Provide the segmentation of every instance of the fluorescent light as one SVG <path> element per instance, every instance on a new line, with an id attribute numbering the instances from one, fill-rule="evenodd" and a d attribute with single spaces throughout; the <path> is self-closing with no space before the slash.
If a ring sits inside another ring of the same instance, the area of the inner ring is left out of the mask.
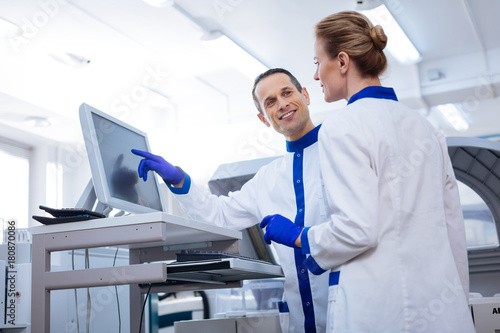
<path id="1" fill-rule="evenodd" d="M 420 61 L 421 57 L 418 51 L 403 31 L 392 15 L 391 15 L 384 4 L 370 10 L 363 10 L 362 13 L 368 17 L 373 24 L 382 26 L 388 38 L 388 42 L 386 47 L 388 52 L 399 62 L 406 65 L 414 64 Z"/>
<path id="2" fill-rule="evenodd" d="M 59 52 L 55 51 L 56 52 L 50 52 L 49 55 L 54 59 L 58 61 L 71 67 L 77 68 L 86 66 L 87 65 L 92 61 L 80 55 L 68 52 L 64 52 L 64 51 Z"/>
<path id="3" fill-rule="evenodd" d="M 143 1 L 152 6 L 160 8 L 163 7 L 171 6 L 174 4 L 174 0 L 143 0 Z"/>
<path id="4" fill-rule="evenodd" d="M 268 69 L 268 68 L 225 35 L 218 32 L 213 32 L 202 38 L 203 41 L 206 46 L 225 60 L 229 64 L 253 80 L 260 74 Z"/>
<path id="5" fill-rule="evenodd" d="M 439 111 L 452 126 L 458 131 L 463 131 L 469 129 L 469 124 L 465 118 L 463 114 L 457 107 L 455 104 L 446 104 L 442 105 L 438 105 L 433 108 Z"/>
<path id="6" fill-rule="evenodd" d="M 51 126 L 51 123 L 48 118 L 44 117 L 36 116 L 29 116 L 25 118 L 24 122 L 27 126 L 34 127 L 47 127 Z"/>

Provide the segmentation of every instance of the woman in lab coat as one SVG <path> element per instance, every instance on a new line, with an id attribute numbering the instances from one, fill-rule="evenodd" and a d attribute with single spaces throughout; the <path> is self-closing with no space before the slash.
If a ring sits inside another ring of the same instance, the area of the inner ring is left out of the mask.
<path id="1" fill-rule="evenodd" d="M 464 225 L 457 186 L 444 137 L 417 113 L 398 102 L 393 89 L 382 87 L 378 77 L 386 68 L 386 59 L 383 50 L 388 40 L 380 26 L 373 27 L 366 17 L 356 12 L 341 12 L 324 18 L 315 28 L 315 60 L 317 68 L 314 78 L 320 81 L 327 103 L 343 99 L 349 101 L 346 107 L 331 114 L 322 125 L 319 134 L 320 166 L 329 207 L 333 213 L 327 223 L 305 228 L 295 242 L 308 257 L 305 262 L 309 270 L 317 274 L 331 269 L 327 326 L 327 332 L 473 332 L 474 328 L 468 306 L 468 268 Z M 272 239 L 276 228 L 284 229 L 284 225 L 268 226 L 265 234 Z"/>

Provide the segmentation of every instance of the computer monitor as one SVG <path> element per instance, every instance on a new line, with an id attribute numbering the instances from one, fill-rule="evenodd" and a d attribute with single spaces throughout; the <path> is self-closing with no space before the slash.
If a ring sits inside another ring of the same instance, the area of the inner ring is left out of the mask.
<path id="1" fill-rule="evenodd" d="M 80 106 L 79 113 L 82 130 L 90 166 L 95 193 L 99 202 L 110 207 L 136 214 L 160 211 L 164 211 L 162 196 L 156 176 L 150 175 L 146 183 L 139 178 L 137 170 L 141 157 L 132 154 L 131 149 L 137 149 L 145 151 L 150 151 L 147 134 L 103 112 L 84 103 Z"/>

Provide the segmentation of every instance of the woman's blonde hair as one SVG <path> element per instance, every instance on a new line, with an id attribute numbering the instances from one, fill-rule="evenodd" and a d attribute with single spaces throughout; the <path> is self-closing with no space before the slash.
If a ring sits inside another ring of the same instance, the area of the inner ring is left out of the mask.
<path id="1" fill-rule="evenodd" d="M 316 38 L 324 43 L 323 45 L 330 59 L 334 59 L 342 50 L 353 59 L 361 73 L 365 76 L 375 77 L 380 75 L 387 68 L 387 60 L 383 50 L 387 43 L 387 38 L 381 26 L 374 26 L 363 14 L 353 11 L 343 11 L 326 17 L 319 22 L 315 28 L 315 32 Z"/>

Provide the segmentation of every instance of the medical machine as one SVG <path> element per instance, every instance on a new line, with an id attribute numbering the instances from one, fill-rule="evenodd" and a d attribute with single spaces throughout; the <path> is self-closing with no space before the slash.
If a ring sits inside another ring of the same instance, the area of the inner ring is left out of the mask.
<path id="1" fill-rule="evenodd" d="M 500 332 L 500 264 L 500 249 L 499 245 L 500 227 L 500 143 L 484 139 L 463 137 L 447 137 L 448 150 L 459 186 L 468 191 L 460 191 L 461 200 L 466 229 L 471 297 L 470 302 L 471 313 L 477 333 L 495 333 Z"/>
<path id="2" fill-rule="evenodd" d="M 227 195 L 231 192 L 240 190 L 242 186 L 254 176 L 260 168 L 279 157 L 279 156 L 270 157 L 230 163 L 220 165 L 214 173 L 208 184 L 211 193 L 217 195 Z M 246 256 L 263 260 L 277 265 L 276 257 L 271 246 L 266 243 L 263 238 L 264 232 L 257 224 L 242 231 L 243 236 L 242 247 L 242 253 Z"/>
<path id="3" fill-rule="evenodd" d="M 152 173 L 147 183 L 139 179 L 137 169 L 142 157 L 134 155 L 130 149 L 149 151 L 149 144 L 145 133 L 117 119 L 86 104 L 80 106 L 80 118 L 91 171 L 92 178 L 75 207 L 105 213 L 110 217 L 68 223 L 55 224 L 33 227 L 33 276 L 44 275 L 45 279 L 32 279 L 32 325 L 50 331 L 50 311 L 51 297 L 55 298 L 58 294 L 51 291 L 60 290 L 128 285 L 129 299 L 129 314 L 124 320 L 128 321 L 130 328 L 144 328 L 144 321 L 141 315 L 145 294 L 155 293 L 242 287 L 244 279 L 282 278 L 283 274 L 280 266 L 241 255 L 245 246 L 241 232 L 166 213 L 160 190 L 160 183 Z M 89 255 L 85 254 L 86 269 L 74 269 L 70 267 L 53 267 L 51 257 L 59 252 L 83 249 L 104 249 L 110 247 L 128 248 L 128 264 L 116 266 L 107 261 L 102 268 L 87 264 Z M 216 252 L 231 255 L 222 259 L 203 261 L 179 261 L 177 255 L 183 251 Z M 117 209 L 132 214 L 108 214 L 112 209 Z M 94 299 L 89 304 L 96 304 Z"/>
<path id="4" fill-rule="evenodd" d="M 500 333 L 500 294 L 495 297 L 490 297 L 474 298 L 470 300 L 470 306 L 472 315 L 474 322 L 475 328 L 477 333 Z"/>

